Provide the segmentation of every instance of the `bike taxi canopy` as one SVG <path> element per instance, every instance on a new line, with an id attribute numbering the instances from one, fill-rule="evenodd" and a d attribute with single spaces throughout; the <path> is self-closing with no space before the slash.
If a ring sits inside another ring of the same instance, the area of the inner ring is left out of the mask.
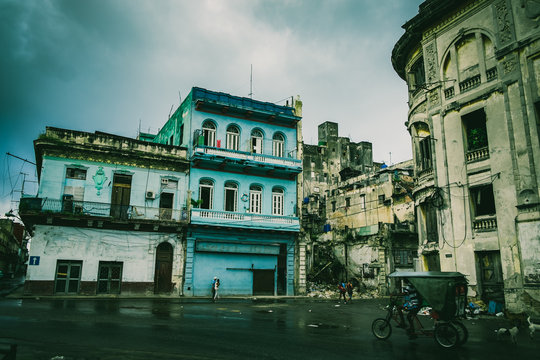
<path id="1" fill-rule="evenodd" d="M 426 301 L 432 309 L 436 311 L 443 320 L 450 319 L 457 316 L 463 315 L 466 303 L 467 287 L 467 281 L 464 275 L 458 272 L 451 272 L 430 271 L 426 272 L 395 272 L 390 274 L 389 277 L 406 279 L 415 287 L 418 292 Z"/>

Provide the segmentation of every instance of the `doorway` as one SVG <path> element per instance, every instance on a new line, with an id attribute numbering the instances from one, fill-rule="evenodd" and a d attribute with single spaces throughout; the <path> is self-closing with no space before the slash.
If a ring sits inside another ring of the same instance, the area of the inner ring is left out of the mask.
<path id="1" fill-rule="evenodd" d="M 98 279 L 98 283 L 97 290 L 98 294 L 120 294 L 122 274 L 123 262 L 99 262 Z"/>
<path id="2" fill-rule="evenodd" d="M 166 242 L 159 244 L 156 250 L 155 279 L 154 277 L 154 291 L 156 294 L 163 293 L 170 293 L 172 289 L 172 271 L 173 249 L 172 245 Z"/>
<path id="3" fill-rule="evenodd" d="M 504 286 L 500 256 L 499 251 L 486 251 L 482 252 L 476 252 L 478 270 L 480 274 L 479 278 L 480 282 L 480 294 L 481 298 L 485 303 L 489 303 L 489 301 L 493 301 L 504 304 Z"/>
<path id="4" fill-rule="evenodd" d="M 159 212 L 160 216 L 159 215 L 160 220 L 170 220 L 172 219 L 172 215 L 173 201 L 174 194 L 170 193 L 162 192 L 160 196 Z"/>
<path id="5" fill-rule="evenodd" d="M 129 219 L 128 218 L 128 213 L 130 201 L 131 186 L 132 176 L 123 174 L 114 174 L 113 180 L 113 184 L 111 200 L 111 208 L 110 215 L 114 218 L 125 220 Z"/>
<path id="6" fill-rule="evenodd" d="M 57 264 L 55 280 L 55 294 L 77 294 L 79 290 L 80 281 L 81 277 L 82 261 L 58 260 Z"/>
<path id="7" fill-rule="evenodd" d="M 253 295 L 274 295 L 274 282 L 275 270 L 253 270 Z"/>

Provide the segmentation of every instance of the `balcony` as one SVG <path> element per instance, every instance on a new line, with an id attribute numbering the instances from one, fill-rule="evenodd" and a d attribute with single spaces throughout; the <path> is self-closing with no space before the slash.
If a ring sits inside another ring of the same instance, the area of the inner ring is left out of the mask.
<path id="1" fill-rule="evenodd" d="M 116 205 L 108 203 L 103 203 L 83 201 L 77 201 L 70 199 L 63 200 L 44 198 L 21 198 L 19 212 L 25 223 L 36 224 L 64 225 L 90 227 L 94 226 L 114 229 L 156 231 L 160 228 L 173 228 L 177 229 L 183 225 L 187 224 L 187 209 L 154 208 L 130 205 Z"/>
<path id="2" fill-rule="evenodd" d="M 261 229 L 287 231 L 291 231 L 298 232 L 300 228 L 298 217 L 286 216 L 279 216 L 256 214 L 219 211 L 204 209 L 197 209 L 195 208 L 191 210 L 191 223 L 195 224 L 233 227 L 242 228 Z"/>
<path id="3" fill-rule="evenodd" d="M 474 231 L 476 232 L 495 231 L 497 228 L 497 221 L 496 216 L 491 216 L 493 217 L 484 217 L 480 218 L 478 217 L 474 219 L 473 226 Z"/>
<path id="4" fill-rule="evenodd" d="M 467 163 L 479 161 L 490 158 L 489 157 L 489 152 L 488 147 L 484 147 L 479 149 L 468 151 L 466 155 L 467 161 Z"/>
<path id="5" fill-rule="evenodd" d="M 279 176 L 281 175 L 289 177 L 291 174 L 296 175 L 302 171 L 302 161 L 291 157 L 279 157 L 263 154 L 254 153 L 200 145 L 195 145 L 192 159 L 196 164 L 205 163 L 221 169 L 225 168 L 232 170 L 250 171 L 260 175 L 274 175 Z"/>

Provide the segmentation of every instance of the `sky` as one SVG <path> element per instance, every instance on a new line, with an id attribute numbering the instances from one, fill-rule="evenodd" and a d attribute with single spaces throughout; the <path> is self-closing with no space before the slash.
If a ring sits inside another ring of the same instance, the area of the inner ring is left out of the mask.
<path id="1" fill-rule="evenodd" d="M 303 103 L 303 139 L 306 144 L 317 144 L 317 126 L 326 121 L 339 123 L 339 136 L 349 137 L 353 142 L 368 141 L 373 144 L 373 160 L 390 164 L 412 158 L 410 137 L 404 124 L 407 119 L 407 86 L 391 67 L 391 50 L 404 31 L 401 26 L 415 15 L 422 0 L 158 0 L 0 0 L 0 159 L 0 215 L 11 209 L 16 209 L 23 185 L 25 194 L 35 195 L 37 190 L 35 160 L 33 141 L 49 126 L 89 132 L 100 131 L 135 138 L 139 131 L 156 133 L 171 113 L 195 86 L 239 96 L 248 96 L 251 88 L 253 99 L 284 105 L 287 98 L 299 95 Z M 29 161 L 25 162 L 7 153 Z"/>

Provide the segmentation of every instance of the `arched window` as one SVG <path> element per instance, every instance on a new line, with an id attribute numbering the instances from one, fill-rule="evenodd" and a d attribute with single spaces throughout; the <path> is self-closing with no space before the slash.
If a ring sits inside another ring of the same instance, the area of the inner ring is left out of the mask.
<path id="1" fill-rule="evenodd" d="M 202 128 L 204 140 L 204 145 L 206 146 L 210 146 L 215 147 L 216 139 L 216 128 L 215 124 L 211 121 L 207 120 L 203 124 Z"/>
<path id="2" fill-rule="evenodd" d="M 250 188 L 250 212 L 252 213 L 256 213 L 260 214 L 262 211 L 262 188 L 259 186 L 255 185 L 251 185 Z"/>
<path id="3" fill-rule="evenodd" d="M 224 186 L 225 190 L 224 199 L 225 200 L 224 207 L 225 211 L 233 212 L 237 212 L 238 203 L 237 198 L 238 200 L 238 185 L 231 181 L 227 181 Z"/>
<path id="4" fill-rule="evenodd" d="M 263 135 L 262 131 L 258 129 L 254 129 L 251 134 L 251 152 L 254 153 L 262 154 L 263 150 Z"/>
<path id="5" fill-rule="evenodd" d="M 234 125 L 230 125 L 227 129 L 226 136 L 226 148 L 232 150 L 238 150 L 239 148 L 239 132 L 240 134 L 238 127 Z"/>
<path id="6" fill-rule="evenodd" d="M 285 215 L 284 214 L 284 193 L 283 189 L 275 187 L 272 190 L 272 215 L 281 216 Z"/>
<path id="7" fill-rule="evenodd" d="M 283 135 L 279 133 L 275 133 L 273 137 L 273 156 L 279 157 L 283 157 L 284 140 L 284 136 Z"/>
<path id="8" fill-rule="evenodd" d="M 212 180 L 206 179 L 201 179 L 199 185 L 199 194 L 200 208 L 203 209 L 212 209 L 213 207 L 213 196 L 214 184 Z"/>

